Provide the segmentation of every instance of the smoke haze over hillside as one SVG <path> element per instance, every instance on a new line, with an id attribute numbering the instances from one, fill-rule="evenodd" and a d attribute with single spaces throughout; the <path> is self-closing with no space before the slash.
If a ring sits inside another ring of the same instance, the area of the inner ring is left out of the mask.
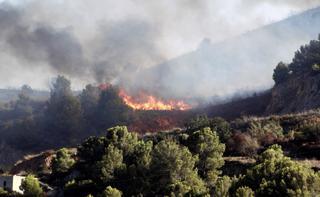
<path id="1" fill-rule="evenodd" d="M 168 0 L 160 1 L 136 0 L 114 1 L 110 0 L 102 1 L 94 0 L 90 1 L 80 0 L 52 0 L 46 1 L 34 0 L 16 1 L 2 1 L 0 8 L 0 71 L 1 87 L 17 87 L 26 83 L 35 88 L 45 89 L 49 87 L 50 80 L 59 73 L 71 78 L 74 88 L 78 89 L 89 83 L 99 83 L 103 82 L 120 83 L 125 86 L 128 80 L 127 88 L 140 87 L 151 89 L 160 85 L 152 83 L 169 83 L 166 78 L 157 81 L 149 80 L 148 87 L 138 83 L 145 83 L 145 78 L 160 78 L 159 71 L 139 78 L 142 70 L 149 68 L 190 51 L 196 50 L 203 39 L 208 38 L 214 43 L 226 40 L 232 37 L 285 18 L 291 15 L 319 5 L 319 1 L 293 1 L 289 0 L 281 1 L 265 0 L 261 1 L 245 0 L 219 1 Z M 195 92 L 196 96 L 203 96 L 202 92 L 208 90 L 207 86 L 215 83 L 204 83 L 205 87 Z M 161 90 L 165 96 L 172 94 L 172 90 L 167 91 L 167 84 L 161 86 Z M 174 83 L 186 84 L 185 79 L 174 79 Z M 183 73 L 191 75 L 193 70 L 187 70 Z M 248 83 L 257 83 L 252 79 L 248 78 Z M 192 80 L 187 83 L 196 83 L 197 77 Z M 238 86 L 236 80 L 229 86 Z M 222 72 L 227 75 L 234 75 L 235 73 Z M 208 88 L 212 91 L 222 87 Z M 204 70 L 200 73 L 207 73 L 212 70 Z M 186 94 L 182 90 L 180 94 Z M 267 77 L 271 78 L 269 72 Z M 264 81 L 261 85 L 266 85 Z M 137 82 L 137 78 L 141 80 Z"/>

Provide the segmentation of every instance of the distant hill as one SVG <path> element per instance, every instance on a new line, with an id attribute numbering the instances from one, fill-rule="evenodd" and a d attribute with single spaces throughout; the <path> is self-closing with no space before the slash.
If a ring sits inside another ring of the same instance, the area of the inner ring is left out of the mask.
<path id="1" fill-rule="evenodd" d="M 273 78 L 275 82 L 275 84 L 271 90 L 264 93 L 243 99 L 236 100 L 220 105 L 215 105 L 207 109 L 209 116 L 221 116 L 227 118 L 235 118 L 241 115 L 257 115 L 284 114 L 300 112 L 308 110 L 320 109 L 320 35 L 319 38 L 312 40 L 307 44 L 303 45 L 295 54 L 292 61 L 289 64 L 279 63 L 274 70 Z"/>
<path id="2" fill-rule="evenodd" d="M 163 96 L 190 97 L 202 98 L 206 97 L 210 99 L 219 96 L 223 98 L 226 96 L 231 96 L 235 93 L 256 90 L 267 89 L 273 86 L 272 75 L 273 70 L 279 61 L 290 62 L 296 50 L 302 45 L 313 39 L 317 38 L 320 31 L 320 7 L 312 9 L 286 19 L 246 33 L 219 43 L 212 43 L 207 39 L 204 40 L 197 50 L 188 53 L 159 65 L 143 71 L 138 75 L 139 79 L 134 79 L 140 82 L 142 77 L 145 82 L 143 86 L 151 91 L 155 91 Z"/>
<path id="3" fill-rule="evenodd" d="M 21 90 L 19 89 L 0 89 L 0 104 L 4 104 L 10 102 L 10 101 L 14 101 L 18 99 L 18 95 L 20 94 Z M 32 90 L 32 92 L 30 95 L 31 99 L 35 100 L 36 101 L 43 101 L 48 100 L 50 96 L 50 92 L 49 91 L 41 90 Z M 75 95 L 79 95 L 80 93 L 80 91 L 73 91 L 74 96 Z"/>
<path id="4" fill-rule="evenodd" d="M 265 115 L 266 110 L 270 102 L 271 98 L 271 91 L 269 90 L 267 91 L 255 94 L 251 96 L 244 98 L 237 98 L 226 103 L 210 106 L 205 108 L 202 113 L 206 114 L 210 117 L 216 117 L 216 116 L 224 118 L 228 120 L 233 120 L 240 117 L 245 116 L 261 116 Z"/>
<path id="5" fill-rule="evenodd" d="M 6 103 L 17 99 L 20 92 L 20 90 L 18 89 L 0 89 L 0 103 Z M 49 98 L 50 94 L 48 91 L 41 91 L 33 90 L 32 94 L 30 95 L 32 99 L 37 100 L 44 101 L 42 100 L 47 100 Z"/>

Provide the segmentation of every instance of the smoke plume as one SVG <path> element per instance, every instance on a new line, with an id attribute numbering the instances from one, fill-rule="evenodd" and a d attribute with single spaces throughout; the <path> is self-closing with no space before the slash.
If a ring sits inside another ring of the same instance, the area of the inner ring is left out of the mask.
<path id="1" fill-rule="evenodd" d="M 272 85 L 271 74 L 274 62 L 278 61 L 279 57 L 272 54 L 263 53 L 255 56 L 273 58 L 268 67 L 260 68 L 258 64 L 258 58 L 249 59 L 250 54 L 243 54 L 236 56 L 235 65 L 231 65 L 221 57 L 233 58 L 232 44 L 223 48 L 220 43 L 229 43 L 230 38 L 311 8 L 319 6 L 318 0 L 299 1 L 283 0 L 285 1 L 267 0 L 258 1 L 248 0 L 216 1 L 172 0 L 154 1 L 145 0 L 103 1 L 93 0 L 89 2 L 84 0 L 52 0 L 44 1 L 36 0 L 16 1 L 2 0 L 0 4 L 0 71 L 1 87 L 16 87 L 26 83 L 35 88 L 42 89 L 47 89 L 51 78 L 59 74 L 65 75 L 72 80 L 73 88 L 78 89 L 83 88 L 85 84 L 107 82 L 123 86 L 129 91 L 134 92 L 143 89 L 163 97 L 185 98 L 193 96 L 209 98 L 230 95 L 240 90 L 250 90 Z M 279 50 L 285 60 L 292 55 L 298 44 L 302 43 L 314 36 L 313 32 L 306 35 L 301 35 L 301 40 L 289 46 L 285 46 Z M 274 39 L 278 32 L 272 32 L 261 39 L 278 43 L 278 38 Z M 246 61 L 240 69 L 237 62 Z M 257 51 L 254 47 L 247 50 L 247 52 Z M 240 74 L 245 69 L 251 74 Z M 251 77 L 262 73 L 264 77 Z M 245 39 L 238 44 L 245 44 Z M 201 43 L 204 38 L 210 38 Z M 282 49 L 288 49 L 285 54 Z M 299 34 L 294 34 L 294 39 Z M 266 43 L 260 43 L 262 47 Z"/>

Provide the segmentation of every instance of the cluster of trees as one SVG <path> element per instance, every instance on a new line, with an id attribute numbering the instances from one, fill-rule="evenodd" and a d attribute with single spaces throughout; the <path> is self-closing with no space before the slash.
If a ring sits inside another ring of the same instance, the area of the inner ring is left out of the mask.
<path id="1" fill-rule="evenodd" d="M 52 163 L 52 173 L 45 179 L 59 191 L 57 195 L 86 197 L 137 196 L 217 196 L 226 197 L 231 196 L 242 197 L 265 196 L 317 196 L 320 192 L 320 173 L 315 171 L 308 166 L 297 162 L 286 156 L 279 145 L 273 145 L 269 147 L 258 156 L 255 163 L 242 174 L 230 177 L 222 173 L 221 169 L 224 164 L 223 156 L 225 149 L 225 145 L 221 143 L 217 132 L 212 130 L 208 127 L 197 129 L 190 124 L 190 130 L 154 134 L 150 136 L 138 137 L 136 133 L 130 132 L 123 126 L 119 126 L 108 129 L 105 137 L 91 137 L 85 140 L 77 149 L 76 154 L 68 149 L 63 148 L 58 151 Z M 22 186 L 27 195 L 40 197 L 43 193 L 33 177 L 29 177 Z M 200 122 L 193 121 L 193 126 L 199 126 Z"/>
<path id="2" fill-rule="evenodd" d="M 282 62 L 280 62 L 274 70 L 273 78 L 276 84 L 280 84 L 288 79 L 290 75 L 300 75 L 304 73 L 310 73 L 315 74 L 319 73 L 320 69 L 320 36 L 319 34 L 319 39 L 310 41 L 310 43 L 304 46 L 301 46 L 300 50 L 296 52 L 292 62 L 289 65 Z"/>
<path id="3" fill-rule="evenodd" d="M 138 138 L 137 134 L 128 132 L 126 127 L 115 127 L 108 130 L 106 137 L 90 137 L 78 148 L 77 159 L 75 163 L 69 166 L 70 168 L 68 172 L 61 171 L 59 166 L 66 166 L 64 160 L 68 160 L 72 157 L 61 159 L 61 156 L 57 155 L 57 160 L 60 160 L 61 165 L 53 165 L 52 183 L 64 188 L 65 195 L 70 196 L 85 196 L 89 194 L 96 196 L 109 196 L 104 194 L 112 191 L 126 196 L 137 195 L 145 195 L 149 196 L 162 195 L 200 195 L 209 194 L 210 190 L 214 191 L 214 185 L 218 178 L 222 166 L 224 162 L 222 157 L 225 147 L 219 142 L 219 138 L 216 133 L 207 128 L 189 134 L 185 133 L 163 137 L 147 138 Z M 69 180 L 64 178 L 70 174 L 77 174 L 76 178 Z"/>
<path id="4" fill-rule="evenodd" d="M 71 90 L 71 85 L 69 80 L 62 76 L 58 76 L 52 85 L 49 101 L 36 101 L 31 99 L 32 89 L 27 86 L 23 86 L 17 100 L 9 103 L 0 109 L 0 120 L 1 146 L 7 150 L 0 151 L 12 155 L 12 151 L 16 152 L 18 157 L 8 159 L 8 163 L 13 162 L 18 159 L 24 153 L 41 151 L 47 149 L 75 145 L 90 135 L 101 135 L 104 130 L 110 127 L 121 124 L 129 124 L 130 117 L 132 110 L 124 104 L 122 100 L 118 95 L 118 91 L 116 87 L 110 87 L 106 89 L 102 89 L 88 84 L 83 91 L 77 94 Z M 1 155 L 1 158 L 6 158 L 6 155 Z M 7 162 L 2 160 L 1 163 L 4 164 Z"/>

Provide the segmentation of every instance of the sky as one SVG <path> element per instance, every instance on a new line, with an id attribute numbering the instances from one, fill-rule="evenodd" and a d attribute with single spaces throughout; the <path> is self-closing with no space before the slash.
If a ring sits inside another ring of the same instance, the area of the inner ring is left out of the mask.
<path id="1" fill-rule="evenodd" d="M 63 74 L 70 78 L 74 89 L 82 89 L 86 83 L 116 82 L 118 74 L 151 67 L 167 60 L 197 49 L 204 38 L 210 39 L 212 43 L 219 42 L 257 28 L 280 20 L 303 11 L 320 5 L 319 0 L 217 0 L 156 0 L 89 0 L 0 0 L 0 87 L 19 87 L 26 83 L 36 89 L 49 89 L 52 78 L 59 74 Z"/>

